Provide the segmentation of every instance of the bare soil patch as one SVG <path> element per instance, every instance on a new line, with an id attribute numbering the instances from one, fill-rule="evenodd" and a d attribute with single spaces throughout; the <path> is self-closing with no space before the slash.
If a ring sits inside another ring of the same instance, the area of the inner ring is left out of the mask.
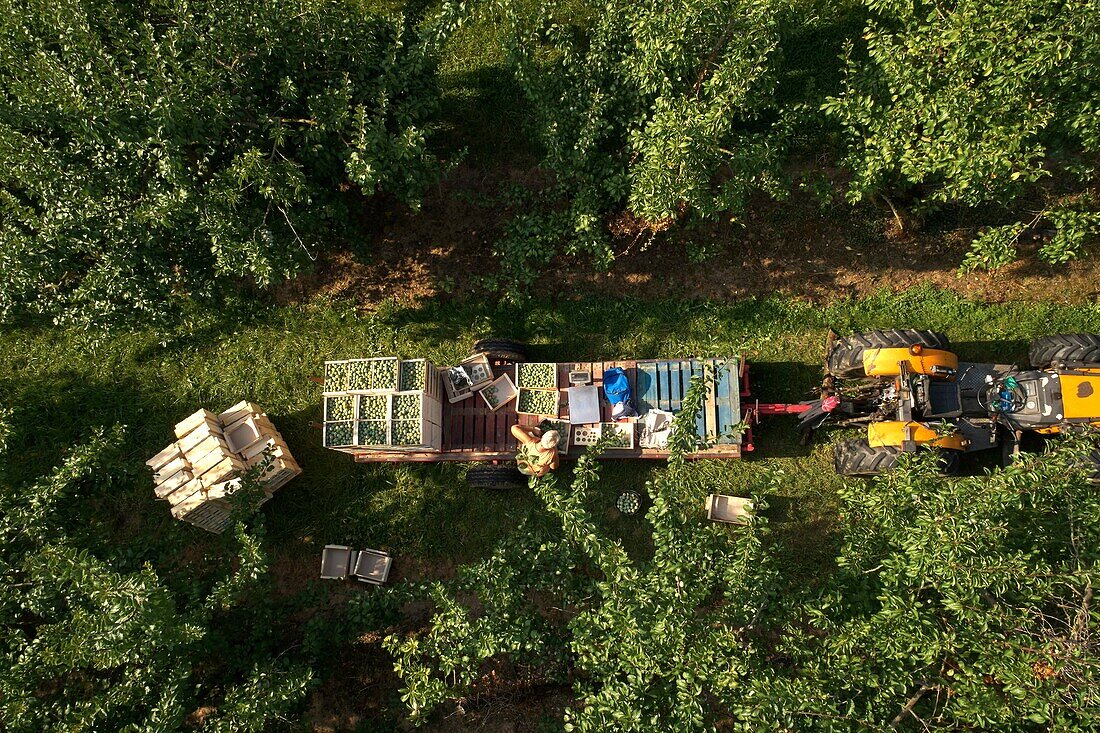
<path id="1" fill-rule="evenodd" d="M 1100 258 L 1090 257 L 1066 265 L 1050 266 L 1034 258 L 1035 244 L 1024 244 L 1020 260 L 998 271 L 961 274 L 957 271 L 974 233 L 972 228 L 932 229 L 913 235 L 899 235 L 890 212 L 838 206 L 823 210 L 808 196 L 796 195 L 786 202 L 758 200 L 742 224 L 709 224 L 688 230 L 679 225 L 661 233 L 645 228 L 627 213 L 608 221 L 617 257 L 609 272 L 596 271 L 584 258 L 559 257 L 538 281 L 535 293 L 574 297 L 615 292 L 645 299 L 681 298 L 721 300 L 775 294 L 821 302 L 928 284 L 983 301 L 1044 300 L 1071 303 L 1092 301 L 1100 294 Z M 498 202 L 501 185 L 543 185 L 548 177 L 536 168 L 488 170 L 458 167 L 430 192 L 419 212 L 396 206 L 372 205 L 362 218 L 363 240 L 344 250 L 320 254 L 314 272 L 282 285 L 275 294 L 281 302 L 303 301 L 318 295 L 352 300 L 368 310 L 387 300 L 406 306 L 434 296 L 453 297 L 490 292 L 494 285 L 486 280 L 500 273 L 491 249 L 512 212 Z"/>

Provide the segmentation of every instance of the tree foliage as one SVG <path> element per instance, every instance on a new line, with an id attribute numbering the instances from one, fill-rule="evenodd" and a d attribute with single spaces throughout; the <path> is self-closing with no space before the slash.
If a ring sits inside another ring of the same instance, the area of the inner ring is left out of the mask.
<path id="1" fill-rule="evenodd" d="M 541 265 L 549 259 L 546 229 L 552 229 L 575 250 L 588 251 L 609 262 L 607 214 L 629 209 L 632 227 L 654 233 L 689 218 L 740 218 L 754 192 L 784 198 L 797 174 L 809 191 L 841 161 L 850 175 L 847 195 L 852 202 L 883 197 L 905 227 L 936 206 L 1001 207 L 986 218 L 1025 217 L 1017 224 L 1004 224 L 977 240 L 965 267 L 997 266 L 1015 251 L 1020 236 L 1002 237 L 1008 227 L 1031 234 L 1055 230 L 1039 254 L 1054 264 L 1073 258 L 1098 231 L 1095 167 L 1099 139 L 1100 17 L 1091 0 L 1028 0 L 1019 4 L 995 0 L 918 1 L 870 0 L 829 6 L 791 1 L 696 0 L 672 4 L 611 2 L 582 11 L 552 3 L 505 2 L 517 79 L 533 108 L 546 166 L 557 175 L 556 196 L 568 205 L 549 208 L 552 213 L 523 212 L 501 246 L 511 269 L 523 273 L 522 260 Z M 847 155 L 833 142 L 846 138 Z"/>
<path id="2" fill-rule="evenodd" d="M 306 0 L 134 2 L 22 0 L 4 5 L 0 20 L 0 221 L 0 318 L 28 313 L 104 327 L 127 320 L 157 318 L 187 297 L 216 298 L 221 284 L 250 281 L 262 287 L 295 273 L 338 234 L 354 197 L 384 193 L 414 206 L 438 167 L 425 142 L 439 102 L 434 73 L 437 47 L 466 14 L 461 5 L 448 3 L 426 20 L 372 15 L 356 2 Z"/>
<path id="3" fill-rule="evenodd" d="M 847 730 L 851 727 L 956 730 L 1094 729 L 1100 712 L 1100 696 L 1096 691 L 1100 658 L 1100 617 L 1092 600 L 1098 572 L 1100 517 L 1094 488 L 1086 481 L 1087 456 L 1092 448 L 1088 436 L 1072 436 L 1055 451 L 1025 457 L 1018 465 L 983 476 L 944 480 L 934 478 L 935 455 L 916 459 L 875 481 L 871 492 L 855 485 L 845 492 L 846 543 L 838 559 L 840 570 L 824 594 L 805 605 L 799 621 L 788 626 L 781 647 L 790 667 L 755 688 L 742 705 L 801 729 Z"/>
<path id="4" fill-rule="evenodd" d="M 9 487 L 0 496 L 0 620 L 4 632 L 0 644 L 0 717 L 10 731 L 170 730 L 179 728 L 192 712 L 205 705 L 211 711 L 203 727 L 220 731 L 262 731 L 269 720 L 284 714 L 300 702 L 312 674 L 306 669 L 258 656 L 243 673 L 220 678 L 198 672 L 198 666 L 215 667 L 217 640 L 212 630 L 223 613 L 237 609 L 248 595 L 267 593 L 265 554 L 257 539 L 239 525 L 223 559 L 231 562 L 207 597 L 176 593 L 148 562 L 136 570 L 121 569 L 110 548 L 96 547 L 66 506 L 81 496 L 116 488 L 107 465 L 117 461 L 122 431 L 100 431 L 76 447 L 52 473 L 29 485 Z M 245 646 L 234 646 L 241 664 L 250 664 Z"/>
<path id="5" fill-rule="evenodd" d="M 433 585 L 429 596 L 437 608 L 429 632 L 418 636 L 392 636 L 386 641 L 405 686 L 402 693 L 416 721 L 447 699 L 461 703 L 476 692 L 492 694 L 484 685 L 505 659 L 526 672 L 526 679 L 563 683 L 572 679 L 578 703 L 566 713 L 565 730 L 592 731 L 700 730 L 710 718 L 709 697 L 729 694 L 739 683 L 755 644 L 755 628 L 773 588 L 773 572 L 763 553 L 764 523 L 732 533 L 701 521 L 695 508 L 699 498 L 683 484 L 684 452 L 692 446 L 694 427 L 680 420 L 668 471 L 648 486 L 652 506 L 646 516 L 653 527 L 653 557 L 631 558 L 620 542 L 609 537 L 587 508 L 601 472 L 596 457 L 605 447 L 599 442 L 579 459 L 570 485 L 551 475 L 534 480 L 534 490 L 560 526 L 551 538 L 521 532 L 501 545 L 490 560 L 464 569 L 456 586 Z M 695 388 L 687 403 L 698 405 L 703 391 Z M 475 615 L 470 599 L 482 610 Z"/>
<path id="6" fill-rule="evenodd" d="M 861 40 L 850 45 L 844 91 L 825 105 L 825 110 L 845 127 L 850 141 L 851 199 L 858 200 L 878 194 L 898 197 L 921 210 L 947 203 L 968 205 L 999 204 L 1019 213 L 1043 182 L 1049 190 L 1041 209 L 1014 227 L 1021 229 L 1045 219 L 1059 234 L 1040 253 L 1051 262 L 1063 262 L 1079 251 L 1082 238 L 1097 233 L 1095 201 L 1068 194 L 1072 180 L 1093 181 L 1100 137 L 1100 14 L 1090 0 L 1027 0 L 1018 3 L 999 0 L 905 1 L 865 0 L 872 17 Z M 969 266 L 1001 264 L 1005 258 L 1004 226 L 977 241 Z"/>
<path id="7" fill-rule="evenodd" d="M 907 456 L 902 467 L 868 484 L 854 481 L 842 492 L 844 541 L 834 573 L 810 588 L 784 583 L 785 569 L 771 554 L 763 517 L 749 527 L 729 528 L 706 523 L 681 469 L 691 436 L 679 431 L 668 469 L 650 485 L 653 556 L 632 559 L 586 508 L 600 475 L 594 448 L 579 461 L 570 487 L 551 476 L 534 481 L 535 492 L 561 527 L 553 538 L 512 537 L 485 563 L 464 568 L 456 585 L 434 584 L 429 595 L 437 610 L 427 633 L 387 639 L 415 721 L 449 699 L 460 704 L 491 693 L 502 669 L 522 678 L 572 683 L 576 700 L 565 714 L 565 729 L 579 731 L 997 729 L 1091 730 L 1100 715 L 1100 616 L 1093 601 L 1100 555 L 1100 501 L 1085 478 L 1091 435 L 1065 436 L 1057 449 L 985 475 L 950 479 L 939 476 L 935 454 Z"/>
<path id="8" fill-rule="evenodd" d="M 536 115 L 536 132 L 546 151 L 544 164 L 556 174 L 560 193 L 569 201 L 566 222 L 551 220 L 576 250 L 592 252 L 606 261 L 608 256 L 605 214 L 624 205 L 651 231 L 663 230 L 684 217 L 741 216 L 753 192 L 783 197 L 788 189 L 785 166 L 796 136 L 811 127 L 826 89 L 831 48 L 829 32 L 817 34 L 816 45 L 802 43 L 816 31 L 837 22 L 835 13 L 821 14 L 807 3 L 796 11 L 784 1 L 696 0 L 672 4 L 612 1 L 583 13 L 554 3 L 503 3 L 511 34 L 509 46 L 518 81 Z M 809 71 L 824 58 L 825 64 Z"/>

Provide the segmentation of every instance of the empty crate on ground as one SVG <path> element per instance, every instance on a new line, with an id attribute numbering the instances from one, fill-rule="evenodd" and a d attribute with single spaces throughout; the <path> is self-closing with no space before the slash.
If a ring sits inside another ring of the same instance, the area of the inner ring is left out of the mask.
<path id="1" fill-rule="evenodd" d="M 229 496 L 241 487 L 241 479 L 249 469 L 262 466 L 258 479 L 265 493 L 262 503 L 277 489 L 302 472 L 279 432 L 259 407 L 243 400 L 219 415 L 203 408 L 174 426 L 177 440 L 146 462 L 153 471 L 157 498 L 168 501 L 174 517 L 216 533 L 224 531 L 230 519 Z"/>

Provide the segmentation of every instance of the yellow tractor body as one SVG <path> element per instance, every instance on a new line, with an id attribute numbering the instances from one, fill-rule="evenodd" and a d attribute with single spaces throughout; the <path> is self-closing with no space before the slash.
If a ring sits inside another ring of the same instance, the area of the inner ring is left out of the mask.
<path id="1" fill-rule="evenodd" d="M 1061 391 L 1063 406 L 1063 417 L 1068 420 L 1100 420 L 1100 370 L 1076 370 L 1071 374 L 1060 374 Z"/>
<path id="2" fill-rule="evenodd" d="M 872 447 L 902 447 L 908 442 L 920 446 L 935 446 L 943 449 L 966 451 L 967 442 L 963 435 L 957 431 L 942 435 L 935 426 L 913 421 L 882 421 L 868 424 L 867 429 L 868 444 Z"/>
<path id="3" fill-rule="evenodd" d="M 863 357 L 864 371 L 869 376 L 896 376 L 901 373 L 902 365 L 906 363 L 909 373 L 931 375 L 953 373 L 958 367 L 958 358 L 954 353 L 938 349 L 914 347 L 908 348 L 875 348 L 865 350 Z"/>

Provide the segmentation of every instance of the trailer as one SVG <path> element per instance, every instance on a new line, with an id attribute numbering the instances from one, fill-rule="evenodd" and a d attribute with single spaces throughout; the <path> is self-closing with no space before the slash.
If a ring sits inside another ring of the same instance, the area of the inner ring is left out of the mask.
<path id="1" fill-rule="evenodd" d="M 760 403 L 752 397 L 749 364 L 741 357 L 552 362 L 530 362 L 525 345 L 493 338 L 476 343 L 471 356 L 461 362 L 464 381 L 456 385 L 448 376 L 448 369 L 420 359 L 406 362 L 390 357 L 326 363 L 326 377 L 313 379 L 324 386 L 326 447 L 350 454 L 356 462 L 488 462 L 492 469 L 514 461 L 518 446 L 511 426 L 550 427 L 563 433 L 562 460 L 575 459 L 606 430 L 617 430 L 623 439 L 598 457 L 603 460 L 625 459 L 664 460 L 669 450 L 643 443 L 643 424 L 650 411 L 678 415 L 693 379 L 706 382 L 706 397 L 694 420 L 701 447 L 688 455 L 689 459 L 737 459 L 754 449 L 752 427 L 761 415 L 798 414 L 809 406 Z M 604 373 L 618 366 L 624 371 L 638 416 L 616 421 L 603 389 Z M 499 470 L 471 469 L 472 483 L 513 481 Z M 413 404 L 419 399 L 422 407 L 393 420 L 396 399 Z M 344 374 L 385 374 L 381 380 L 342 381 Z M 405 364 L 414 362 L 423 379 L 405 379 Z M 591 399 L 583 422 L 579 422 L 583 395 Z M 347 444 L 338 446 L 326 438 L 330 432 Z M 330 410 L 329 400 L 341 400 L 338 410 Z"/>

